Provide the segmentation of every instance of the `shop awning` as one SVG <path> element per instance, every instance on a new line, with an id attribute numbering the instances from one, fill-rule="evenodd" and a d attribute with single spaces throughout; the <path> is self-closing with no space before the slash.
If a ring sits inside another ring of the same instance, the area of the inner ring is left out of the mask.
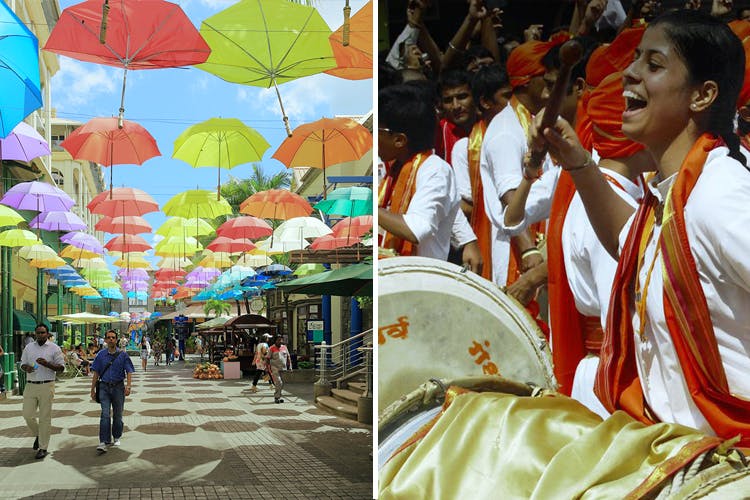
<path id="1" fill-rule="evenodd" d="M 30 313 L 28 313 L 22 310 L 14 309 L 13 314 L 13 331 L 34 332 L 37 324 L 36 318 Z"/>

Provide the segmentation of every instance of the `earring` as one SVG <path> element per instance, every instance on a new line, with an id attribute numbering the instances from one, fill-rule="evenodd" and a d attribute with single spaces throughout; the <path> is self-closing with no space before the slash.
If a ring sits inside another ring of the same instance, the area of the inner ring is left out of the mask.
<path id="1" fill-rule="evenodd" d="M 690 105 L 690 108 L 693 110 L 697 109 L 696 108 L 696 104 L 694 103 Z"/>

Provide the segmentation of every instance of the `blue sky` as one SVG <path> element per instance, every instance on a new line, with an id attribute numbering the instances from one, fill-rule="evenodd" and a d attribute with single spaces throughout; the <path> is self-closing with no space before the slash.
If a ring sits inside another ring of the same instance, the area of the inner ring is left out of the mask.
<path id="1" fill-rule="evenodd" d="M 141 124 L 154 136 L 163 156 L 149 160 L 142 166 L 115 166 L 114 185 L 133 187 L 149 192 L 162 207 L 175 193 L 190 189 L 216 189 L 217 168 L 193 168 L 179 160 L 171 158 L 174 140 L 187 127 L 213 117 L 237 118 L 263 135 L 271 145 L 261 162 L 265 173 L 272 174 L 286 168 L 271 156 L 286 136 L 276 95 L 274 90 L 229 83 L 207 72 L 191 67 L 182 69 L 165 69 L 128 72 L 125 102 L 125 118 Z M 52 103 L 58 117 L 85 122 L 94 117 L 116 116 L 119 108 L 122 76 L 122 69 L 83 62 L 60 56 L 61 70 L 52 78 Z M 373 80 L 349 81 L 321 74 L 282 84 L 279 88 L 292 127 L 327 116 L 364 114 L 371 110 L 373 103 Z M 223 0 L 186 0 L 178 3 L 198 29 L 201 21 L 236 2 Z M 343 23 L 344 0 L 315 0 L 314 4 L 333 31 Z M 248 164 L 222 171 L 222 183 L 231 176 L 241 178 L 249 176 L 252 167 Z M 165 220 L 164 213 L 144 216 L 155 229 Z M 364 0 L 351 0 L 352 15 L 364 5 Z M 60 0 L 61 9 L 79 2 L 67 0 Z M 105 184 L 109 185 L 109 169 L 105 168 Z M 142 234 L 150 242 L 151 236 Z"/>

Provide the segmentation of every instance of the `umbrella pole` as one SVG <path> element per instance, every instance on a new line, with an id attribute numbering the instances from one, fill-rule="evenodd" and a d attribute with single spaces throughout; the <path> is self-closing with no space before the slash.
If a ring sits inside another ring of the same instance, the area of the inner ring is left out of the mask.
<path id="1" fill-rule="evenodd" d="M 327 186 L 325 170 L 326 169 L 325 146 L 325 130 L 323 130 L 322 139 L 322 154 L 323 176 L 323 200 L 327 199 Z"/>
<path id="2" fill-rule="evenodd" d="M 124 68 L 121 96 L 121 104 L 119 109 L 118 122 L 118 129 L 122 129 L 124 125 L 124 103 L 125 91 L 127 72 L 127 67 Z"/>
<path id="3" fill-rule="evenodd" d="M 351 8 L 349 4 L 349 0 L 345 0 L 347 1 L 343 10 L 344 19 L 342 35 L 342 46 L 349 46 L 350 30 L 350 16 Z"/>
<path id="4" fill-rule="evenodd" d="M 289 124 L 289 120 L 284 109 L 283 104 L 281 97 L 275 78 L 273 80 L 274 87 L 276 91 L 282 114 L 284 123 L 288 137 L 292 137 L 292 133 Z"/>
<path id="5" fill-rule="evenodd" d="M 113 168 L 114 170 L 113 161 L 113 144 L 111 141 L 110 146 L 110 199 L 114 198 L 113 197 Z"/>

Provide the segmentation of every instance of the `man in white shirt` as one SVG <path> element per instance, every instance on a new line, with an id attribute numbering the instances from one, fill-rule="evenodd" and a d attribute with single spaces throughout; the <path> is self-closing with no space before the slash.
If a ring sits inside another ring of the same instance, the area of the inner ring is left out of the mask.
<path id="1" fill-rule="evenodd" d="M 31 432 L 35 437 L 33 448 L 37 450 L 36 459 L 42 459 L 46 456 L 51 432 L 51 414 L 56 374 L 64 371 L 64 358 L 60 347 L 48 340 L 49 334 L 47 327 L 43 324 L 38 324 L 35 330 L 36 341 L 26 345 L 21 355 L 21 369 L 27 373 L 27 384 L 24 391 L 23 410 L 23 416 Z"/>

